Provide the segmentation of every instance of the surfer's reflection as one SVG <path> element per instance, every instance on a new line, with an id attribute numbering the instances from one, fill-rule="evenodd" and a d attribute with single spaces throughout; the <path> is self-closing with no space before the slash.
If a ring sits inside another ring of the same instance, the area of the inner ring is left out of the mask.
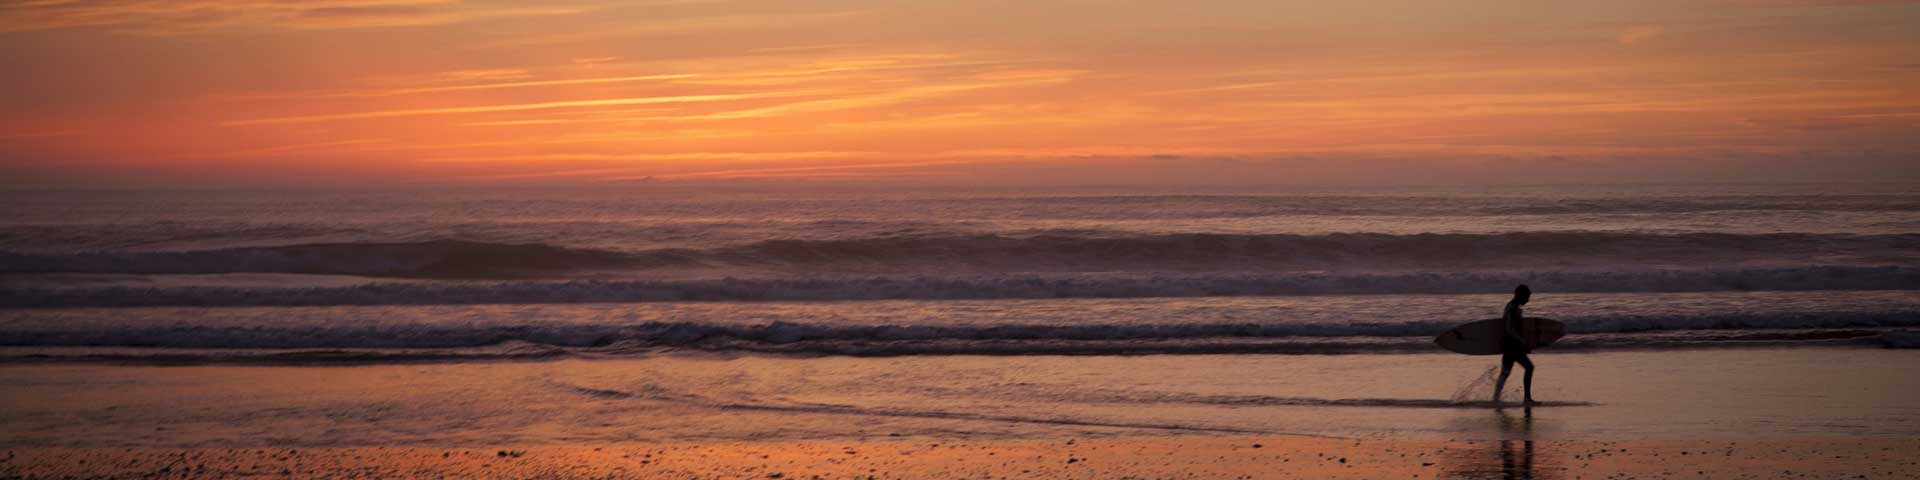
<path id="1" fill-rule="evenodd" d="M 1472 479 L 1494 479 L 1517 480 L 1553 478 L 1554 468 L 1537 468 L 1535 463 L 1536 453 L 1536 443 L 1533 437 L 1533 408 L 1514 409 L 1496 408 L 1494 421 L 1500 436 L 1494 443 L 1497 453 L 1484 450 L 1465 450 L 1463 455 L 1458 456 L 1442 478 Z"/>
<path id="2" fill-rule="evenodd" d="M 1534 474 L 1534 442 L 1531 435 L 1532 423 L 1532 408 L 1524 408 L 1522 414 L 1516 422 L 1506 409 L 1495 409 L 1498 413 L 1503 437 L 1500 442 L 1503 478 L 1511 480 L 1516 479 L 1531 479 L 1536 478 Z M 1520 444 L 1516 453 L 1516 442 Z"/>

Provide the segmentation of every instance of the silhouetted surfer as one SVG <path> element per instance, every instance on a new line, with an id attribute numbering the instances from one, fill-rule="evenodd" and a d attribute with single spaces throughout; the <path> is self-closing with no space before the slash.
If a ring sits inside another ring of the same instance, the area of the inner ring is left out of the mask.
<path id="1" fill-rule="evenodd" d="M 1501 338 L 1501 368 L 1493 398 L 1494 402 L 1498 403 L 1504 391 L 1504 386 L 1515 362 L 1525 368 L 1523 383 L 1526 404 L 1530 405 L 1535 402 L 1531 394 L 1531 389 L 1534 367 L 1528 356 L 1531 349 L 1522 334 L 1523 323 L 1521 307 L 1530 301 L 1530 289 L 1523 284 L 1516 287 L 1513 298 L 1505 307 L 1502 319 L 1504 334 Z"/>

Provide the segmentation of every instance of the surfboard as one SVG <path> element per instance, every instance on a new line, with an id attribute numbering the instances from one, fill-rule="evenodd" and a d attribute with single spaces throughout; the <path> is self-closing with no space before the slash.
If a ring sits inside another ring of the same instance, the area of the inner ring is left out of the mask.
<path id="1" fill-rule="evenodd" d="M 1500 338 L 1503 333 L 1502 319 L 1497 318 L 1473 322 L 1458 326 L 1441 334 L 1435 339 L 1435 343 L 1446 350 L 1469 355 L 1495 355 L 1501 353 Z M 1565 335 L 1565 326 L 1560 322 L 1545 318 L 1523 317 L 1520 335 L 1535 349 L 1547 347 Z"/>

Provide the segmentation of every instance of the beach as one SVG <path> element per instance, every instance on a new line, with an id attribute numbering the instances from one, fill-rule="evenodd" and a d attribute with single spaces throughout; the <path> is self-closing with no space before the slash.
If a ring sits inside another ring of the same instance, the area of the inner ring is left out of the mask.
<path id="1" fill-rule="evenodd" d="M 1255 478 L 1605 478 L 1611 475 L 1664 478 L 1911 478 L 1920 416 L 1910 405 L 1920 389 L 1915 350 L 1855 347 L 1697 349 L 1537 355 L 1540 406 L 1496 405 L 1480 400 L 1491 388 L 1474 380 L 1493 358 L 1440 354 L 1387 355 L 814 357 L 675 355 L 644 359 L 308 366 L 118 366 L 43 364 L 0 367 L 6 389 L 7 475 L 29 477 L 182 475 L 199 478 L 440 476 L 602 478 L 1169 478 L 1249 475 Z M 1519 463 L 1531 473 L 1504 477 Z"/>
<path id="2" fill-rule="evenodd" d="M 1772 441 L 1498 442 L 1436 442 L 1245 437 L 1245 438 L 1127 439 L 994 441 L 728 442 L 474 448 L 460 446 L 291 449 L 30 449 L 13 452 L 0 465 L 0 475 L 17 478 L 536 478 L 581 479 L 632 478 L 912 479 L 967 478 L 1165 478 L 1490 478 L 1914 478 L 1920 446 L 1910 439 L 1809 439 Z"/>

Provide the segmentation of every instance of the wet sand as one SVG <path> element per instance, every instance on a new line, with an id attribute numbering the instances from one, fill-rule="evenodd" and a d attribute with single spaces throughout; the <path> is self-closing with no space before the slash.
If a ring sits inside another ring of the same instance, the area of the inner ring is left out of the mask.
<path id="1" fill-rule="evenodd" d="M 1797 439 L 1748 441 L 1417 441 L 1239 437 L 1128 438 L 973 441 L 923 440 L 630 443 L 591 446 L 446 446 L 225 449 L 24 448 L 0 453 L 0 477 L 19 478 L 766 478 L 774 479 L 1007 478 L 1520 478 L 1551 479 L 1642 478 L 1920 478 L 1920 439 L 1898 438 Z"/>
<path id="2" fill-rule="evenodd" d="M 1447 399 L 1464 383 L 1486 367 L 1485 358 L 1447 355 L 820 358 L 665 356 L 630 360 L 321 366 L 246 366 L 8 365 L 0 371 L 0 478 L 875 478 L 1920 478 L 1920 434 L 1916 436 L 1914 350 L 1846 348 L 1625 352 L 1540 356 L 1556 380 L 1537 393 L 1557 406 L 1526 409 Z"/>

